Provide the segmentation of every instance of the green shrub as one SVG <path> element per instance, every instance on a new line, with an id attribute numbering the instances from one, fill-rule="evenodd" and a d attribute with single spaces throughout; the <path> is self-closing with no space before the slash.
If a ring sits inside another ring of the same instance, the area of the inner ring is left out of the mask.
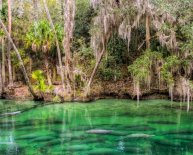
<path id="1" fill-rule="evenodd" d="M 33 72 L 32 73 L 32 77 L 36 82 L 35 87 L 34 85 L 35 90 L 39 91 L 41 93 L 45 93 L 47 91 L 52 89 L 52 87 L 51 86 L 47 86 L 45 82 L 45 77 L 42 70 L 37 70 Z"/>

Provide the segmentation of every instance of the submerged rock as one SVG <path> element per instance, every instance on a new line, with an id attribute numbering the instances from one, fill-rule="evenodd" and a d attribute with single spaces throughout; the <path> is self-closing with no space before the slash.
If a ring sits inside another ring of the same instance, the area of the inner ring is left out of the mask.
<path id="1" fill-rule="evenodd" d="M 94 129 L 92 130 L 87 130 L 86 133 L 93 134 L 110 134 L 114 132 L 111 130 L 98 129 Z"/>

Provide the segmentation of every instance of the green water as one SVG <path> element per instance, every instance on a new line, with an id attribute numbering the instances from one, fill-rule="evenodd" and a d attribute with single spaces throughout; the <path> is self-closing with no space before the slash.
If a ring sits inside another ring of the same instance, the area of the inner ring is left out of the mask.
<path id="1" fill-rule="evenodd" d="M 138 108 L 135 101 L 127 100 L 101 100 L 91 103 L 78 103 L 56 104 L 44 105 L 39 102 L 18 102 L 0 100 L 0 154 L 5 155 L 115 155 L 127 155 L 188 155 L 193 154 L 193 113 L 191 110 L 188 114 L 186 111 L 185 105 L 180 106 L 180 103 L 174 103 L 171 105 L 170 101 L 160 100 L 141 101 Z M 16 115 L 1 115 L 5 113 L 15 112 L 18 111 L 22 111 Z"/>

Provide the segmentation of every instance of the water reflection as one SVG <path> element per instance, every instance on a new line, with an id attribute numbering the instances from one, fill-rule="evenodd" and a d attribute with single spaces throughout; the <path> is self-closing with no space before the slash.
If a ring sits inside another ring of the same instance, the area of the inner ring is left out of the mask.
<path id="1" fill-rule="evenodd" d="M 187 114 L 186 111 L 178 109 L 178 103 L 173 103 L 173 108 L 169 109 L 166 105 L 171 103 L 168 101 L 145 101 L 137 107 L 135 101 L 121 100 L 102 100 L 92 104 L 65 104 L 49 105 L 42 107 L 38 107 L 14 116 L 1 118 L 0 121 L 0 151 L 5 155 L 23 155 L 38 154 L 42 155 L 65 154 L 85 155 L 116 154 L 145 154 L 149 155 L 162 154 L 193 154 L 193 128 L 190 117 L 192 117 L 193 113 L 191 112 Z M 176 104 L 176 110 L 174 108 Z"/>

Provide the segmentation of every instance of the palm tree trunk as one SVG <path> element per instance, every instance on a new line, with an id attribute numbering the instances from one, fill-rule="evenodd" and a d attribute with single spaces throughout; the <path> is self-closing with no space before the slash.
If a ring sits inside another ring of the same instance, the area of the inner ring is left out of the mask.
<path id="1" fill-rule="evenodd" d="M 52 84 L 50 72 L 49 68 L 49 64 L 47 55 L 45 54 L 46 55 L 44 59 L 45 61 L 46 74 L 47 78 L 48 85 L 51 86 Z"/>
<path id="2" fill-rule="evenodd" d="M 0 25 L 1 25 L 3 30 L 7 37 L 9 41 L 12 45 L 14 50 L 16 53 L 18 59 L 20 63 L 20 67 L 23 73 L 25 80 L 26 83 L 28 87 L 30 92 L 33 96 L 35 99 L 39 99 L 39 98 L 35 93 L 32 87 L 28 76 L 26 70 L 24 66 L 24 64 L 21 58 L 20 54 L 13 41 L 10 35 L 1 19 L 0 20 Z"/>
<path id="3" fill-rule="evenodd" d="M 12 70 L 11 57 L 10 50 L 11 52 L 11 44 L 9 40 L 8 41 L 8 49 L 7 50 L 8 54 L 7 52 L 8 56 L 8 66 L 9 80 L 9 85 L 12 86 L 13 84 Z M 8 0 L 8 31 L 11 37 L 11 31 L 12 21 L 11 6 L 11 0 Z"/>
<path id="4" fill-rule="evenodd" d="M 60 72 L 61 79 L 62 81 L 62 86 L 64 90 L 65 88 L 64 79 L 64 75 L 62 61 L 61 53 L 59 45 L 59 43 L 56 32 L 55 27 L 52 20 L 49 10 L 47 6 L 46 0 L 43 0 L 46 13 L 48 19 L 50 23 L 50 25 L 52 29 L 54 32 L 56 44 L 58 57 Z"/>

